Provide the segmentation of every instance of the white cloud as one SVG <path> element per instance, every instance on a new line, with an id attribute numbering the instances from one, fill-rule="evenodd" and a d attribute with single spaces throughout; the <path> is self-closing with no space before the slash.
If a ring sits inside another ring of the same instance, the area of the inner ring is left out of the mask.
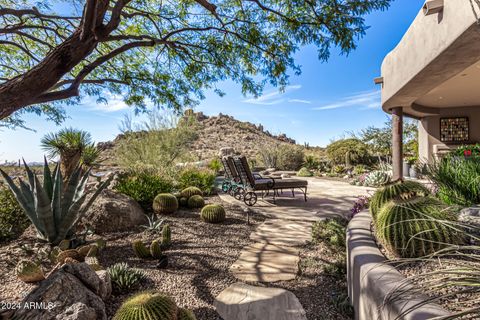
<path id="1" fill-rule="evenodd" d="M 298 99 L 289 99 L 288 102 L 293 103 L 311 104 L 312 102 L 308 100 Z"/>
<path id="2" fill-rule="evenodd" d="M 86 106 L 90 109 L 95 111 L 99 111 L 107 113 L 115 112 L 125 110 L 131 108 L 123 101 L 123 97 L 120 95 L 116 95 L 106 92 L 104 95 L 106 102 L 99 102 L 93 97 L 86 97 L 81 104 Z"/>
<path id="3" fill-rule="evenodd" d="M 257 98 L 250 98 L 242 101 L 245 103 L 261 105 L 275 105 L 287 101 L 284 97 L 287 93 L 301 88 L 301 85 L 289 85 L 291 86 L 286 86 L 284 92 L 281 92 L 277 90 L 270 91 L 261 96 Z"/>
<path id="4" fill-rule="evenodd" d="M 378 90 L 372 91 L 355 94 L 351 96 L 343 98 L 339 100 L 323 106 L 312 108 L 312 110 L 329 110 L 341 108 L 352 107 L 360 107 L 362 110 L 367 109 L 372 109 L 379 108 L 381 104 L 381 92 Z"/>

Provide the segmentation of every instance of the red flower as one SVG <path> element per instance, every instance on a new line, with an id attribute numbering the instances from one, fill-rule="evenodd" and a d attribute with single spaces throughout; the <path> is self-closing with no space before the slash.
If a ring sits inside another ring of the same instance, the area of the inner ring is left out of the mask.
<path id="1" fill-rule="evenodd" d="M 464 152 L 464 156 L 467 157 L 468 157 L 472 155 L 472 150 L 465 150 Z"/>

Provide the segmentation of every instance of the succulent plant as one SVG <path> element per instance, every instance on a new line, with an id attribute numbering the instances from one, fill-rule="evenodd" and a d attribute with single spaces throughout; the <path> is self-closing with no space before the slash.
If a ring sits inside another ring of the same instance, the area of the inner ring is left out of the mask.
<path id="1" fill-rule="evenodd" d="M 372 187 L 379 187 L 388 184 L 391 180 L 391 174 L 387 171 L 382 171 L 376 170 L 378 171 L 373 171 L 368 174 L 365 179 L 364 184 L 365 186 Z"/>
<path id="2" fill-rule="evenodd" d="M 166 295 L 161 293 L 151 292 L 143 292 L 133 296 L 123 303 L 114 316 L 113 320 L 145 320 L 149 319 L 168 320 L 177 320 L 178 307 L 176 305 L 173 299 Z"/>
<path id="3" fill-rule="evenodd" d="M 188 200 L 188 207 L 191 208 L 201 208 L 205 205 L 205 201 L 203 197 L 199 195 L 192 195 Z"/>
<path id="4" fill-rule="evenodd" d="M 87 263 L 93 270 L 97 271 L 104 270 L 103 266 L 100 263 L 97 257 L 86 257 L 85 259 L 85 263 Z"/>
<path id="5" fill-rule="evenodd" d="M 313 173 L 305 167 L 302 167 L 297 173 L 296 175 L 299 177 L 312 177 L 313 175 Z"/>
<path id="6" fill-rule="evenodd" d="M 426 255 L 431 254 L 451 244 L 459 244 L 463 242 L 462 236 L 449 225 L 456 220 L 455 215 L 439 201 L 430 197 L 415 197 L 410 199 L 398 199 L 387 202 L 382 208 L 378 214 L 376 221 L 376 233 L 379 240 L 383 242 L 384 246 L 394 254 L 401 257 L 408 258 L 422 257 Z"/>
<path id="7" fill-rule="evenodd" d="M 145 278 L 145 274 L 141 270 L 129 267 L 127 263 L 118 263 L 106 269 L 111 279 L 113 286 L 116 291 L 125 291 L 129 290 L 139 283 L 143 279 Z"/>
<path id="8" fill-rule="evenodd" d="M 162 247 L 160 241 L 156 240 L 155 240 L 151 243 L 150 248 L 150 254 L 153 258 L 158 259 L 162 256 Z"/>
<path id="9" fill-rule="evenodd" d="M 43 170 L 43 182 L 42 184 L 36 174 L 32 172 L 28 165 L 24 162 L 28 183 L 19 178 L 19 186 L 14 182 L 10 176 L 0 169 L 0 173 L 8 184 L 19 204 L 22 208 L 35 227 L 40 238 L 47 241 L 53 245 L 57 245 L 69 235 L 73 234 L 77 223 L 96 199 L 102 190 L 106 188 L 113 177 L 111 177 L 99 185 L 99 186 L 92 196 L 87 201 L 87 194 L 85 190 L 90 172 L 89 170 L 82 174 L 82 167 L 77 167 L 73 174 L 69 177 L 68 182 L 64 186 L 62 174 L 58 165 L 52 174 L 46 159 Z"/>
<path id="10" fill-rule="evenodd" d="M 165 224 L 162 229 L 162 247 L 165 248 L 169 247 L 171 244 L 171 229 L 169 224 Z"/>
<path id="11" fill-rule="evenodd" d="M 196 320 L 196 318 L 193 312 L 187 309 L 183 308 L 180 308 L 178 309 L 177 320 Z"/>
<path id="12" fill-rule="evenodd" d="M 182 198 L 179 198 L 178 203 L 179 201 L 179 207 L 187 207 L 188 205 L 188 198 L 184 197 L 180 197 Z"/>
<path id="13" fill-rule="evenodd" d="M 420 183 L 413 181 L 407 181 L 403 182 L 398 182 L 384 186 L 384 187 L 376 191 L 369 203 L 371 215 L 375 219 L 382 206 L 389 201 L 393 199 L 409 199 L 415 196 L 428 196 L 430 193 L 426 187 Z"/>
<path id="14" fill-rule="evenodd" d="M 56 261 L 57 259 L 57 263 L 64 264 L 66 259 L 69 258 L 79 261 L 83 261 L 84 259 L 79 253 L 76 249 L 70 249 L 62 251 L 57 255 Z"/>
<path id="15" fill-rule="evenodd" d="M 31 261 L 25 260 L 21 260 L 17 265 L 15 271 L 18 278 L 22 281 L 28 283 L 32 283 L 40 281 L 46 278 L 40 265 Z"/>
<path id="16" fill-rule="evenodd" d="M 95 245 L 91 245 L 91 247 L 86 256 L 87 257 L 96 257 L 98 253 L 98 249 L 99 250 L 97 246 Z"/>
<path id="17" fill-rule="evenodd" d="M 73 258 L 69 257 L 67 257 L 63 262 L 63 264 L 75 264 L 79 263 L 79 261 Z"/>
<path id="18" fill-rule="evenodd" d="M 202 196 L 203 194 L 203 193 L 199 188 L 195 187 L 187 187 L 181 191 L 181 197 L 184 197 L 188 199 L 193 196 L 196 195 Z"/>
<path id="19" fill-rule="evenodd" d="M 225 216 L 226 216 L 225 210 L 222 206 L 215 204 L 210 204 L 202 208 L 200 215 L 201 219 L 201 220 L 210 223 L 219 223 L 225 220 Z"/>
<path id="20" fill-rule="evenodd" d="M 150 250 L 148 249 L 142 241 L 138 240 L 137 240 L 132 243 L 132 245 L 133 249 L 136 256 L 142 259 L 146 259 L 151 258 Z"/>
<path id="21" fill-rule="evenodd" d="M 158 194 L 155 198 L 153 202 L 153 209 L 156 214 L 169 214 L 173 213 L 177 210 L 179 205 L 178 202 L 177 198 L 172 194 L 166 193 L 161 193 L 163 194 Z"/>

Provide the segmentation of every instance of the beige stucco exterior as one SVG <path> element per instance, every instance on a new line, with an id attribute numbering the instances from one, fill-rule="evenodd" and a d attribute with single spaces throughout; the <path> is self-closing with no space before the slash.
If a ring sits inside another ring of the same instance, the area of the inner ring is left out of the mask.
<path id="1" fill-rule="evenodd" d="M 470 134 L 468 143 L 480 142 L 480 26 L 476 20 L 480 15 L 480 8 L 469 0 L 444 0 L 442 11 L 427 15 L 422 8 L 400 42 L 385 58 L 381 67 L 383 81 L 382 88 L 382 109 L 390 113 L 393 108 L 402 107 L 404 116 L 412 117 L 420 120 L 419 131 L 420 158 L 431 160 L 437 152 L 441 153 L 447 148 L 454 148 L 456 144 L 445 144 L 440 141 L 440 117 L 468 116 L 470 124 Z"/>

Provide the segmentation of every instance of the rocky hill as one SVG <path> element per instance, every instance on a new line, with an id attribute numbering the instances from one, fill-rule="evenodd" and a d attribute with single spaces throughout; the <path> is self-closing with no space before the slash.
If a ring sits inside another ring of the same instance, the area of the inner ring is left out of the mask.
<path id="1" fill-rule="evenodd" d="M 209 117 L 200 112 L 193 113 L 198 123 L 197 139 L 192 145 L 191 152 L 199 161 L 212 159 L 218 156 L 220 149 L 225 148 L 233 148 L 236 154 L 243 154 L 250 158 L 256 158 L 259 151 L 267 145 L 279 144 L 296 144 L 295 140 L 288 138 L 285 134 L 275 135 L 264 129 L 263 125 L 257 125 L 247 122 L 240 121 L 230 116 L 222 114 L 215 116 Z M 114 141 L 99 143 L 98 145 L 102 152 L 101 158 L 107 159 L 107 164 L 114 156 L 113 151 L 119 140 L 123 138 L 123 135 L 119 135 Z"/>

